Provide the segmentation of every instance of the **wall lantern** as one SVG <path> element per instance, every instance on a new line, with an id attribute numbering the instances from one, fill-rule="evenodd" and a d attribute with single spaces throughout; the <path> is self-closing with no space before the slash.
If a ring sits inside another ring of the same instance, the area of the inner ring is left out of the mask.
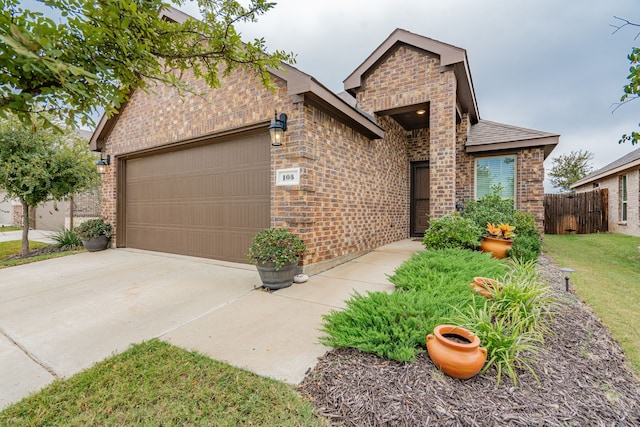
<path id="1" fill-rule="evenodd" d="M 110 155 L 107 155 L 104 159 L 101 152 L 100 159 L 100 160 L 96 162 L 97 170 L 99 174 L 105 174 L 107 170 L 107 166 L 111 165 L 110 164 Z"/>
<path id="2" fill-rule="evenodd" d="M 565 273 L 565 289 L 568 293 L 569 289 L 569 278 L 570 274 L 574 272 L 576 270 L 569 268 L 565 268 L 567 267 L 563 268 L 560 268 L 560 272 L 561 270 L 564 274 Z"/>
<path id="3" fill-rule="evenodd" d="M 277 117 L 277 109 L 274 113 L 274 117 L 269 128 L 272 146 L 281 146 L 284 137 L 284 133 L 287 129 L 287 115 L 283 113 L 280 114 L 279 118 Z"/>

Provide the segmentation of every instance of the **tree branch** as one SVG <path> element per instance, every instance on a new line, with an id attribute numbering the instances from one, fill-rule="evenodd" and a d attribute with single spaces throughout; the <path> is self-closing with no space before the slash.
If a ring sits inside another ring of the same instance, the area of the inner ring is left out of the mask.
<path id="1" fill-rule="evenodd" d="M 609 26 L 615 28 L 615 29 L 612 34 L 616 33 L 627 26 L 640 27 L 640 24 L 632 22 L 626 19 L 615 16 L 613 17 L 621 22 L 623 22 L 619 25 L 610 24 Z M 640 38 L 640 31 L 639 31 L 634 38 L 634 40 L 638 39 L 639 36 Z"/>

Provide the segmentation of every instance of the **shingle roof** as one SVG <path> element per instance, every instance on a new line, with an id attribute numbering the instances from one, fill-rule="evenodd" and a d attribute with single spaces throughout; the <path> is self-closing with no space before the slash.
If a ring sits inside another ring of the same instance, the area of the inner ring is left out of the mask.
<path id="1" fill-rule="evenodd" d="M 541 146 L 545 146 L 545 159 L 559 142 L 559 135 L 547 132 L 519 127 L 485 120 L 480 120 L 478 123 L 471 126 L 466 144 L 466 148 L 468 152 L 476 152 Z"/>
<path id="2" fill-rule="evenodd" d="M 559 135 L 541 131 L 523 128 L 505 124 L 485 120 L 481 120 L 477 124 L 472 125 L 467 142 L 467 146 L 472 145 L 479 145 L 528 140 L 550 137 L 558 137 Z"/>
<path id="3" fill-rule="evenodd" d="M 634 150 L 600 169 L 590 174 L 586 177 L 578 181 L 571 186 L 571 188 L 577 187 L 607 176 L 612 171 L 617 171 L 627 165 L 629 165 L 630 168 L 632 163 L 640 161 L 640 147 L 639 149 Z"/>

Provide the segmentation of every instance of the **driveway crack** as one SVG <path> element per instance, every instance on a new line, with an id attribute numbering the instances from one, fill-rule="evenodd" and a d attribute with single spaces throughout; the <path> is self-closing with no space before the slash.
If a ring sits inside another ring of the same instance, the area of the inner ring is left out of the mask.
<path id="1" fill-rule="evenodd" d="M 54 369 L 45 363 L 32 353 L 25 347 L 16 340 L 9 335 L 4 329 L 0 328 L 0 334 L 1 334 L 14 345 L 18 348 L 30 359 L 45 370 L 55 379 L 60 379 L 59 375 L 56 373 Z"/>

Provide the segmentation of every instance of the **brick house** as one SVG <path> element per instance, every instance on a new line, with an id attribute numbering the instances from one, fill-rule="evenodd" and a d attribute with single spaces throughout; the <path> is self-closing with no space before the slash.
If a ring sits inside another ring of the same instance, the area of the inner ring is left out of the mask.
<path id="1" fill-rule="evenodd" d="M 266 90 L 252 73 L 237 70 L 223 80 L 220 89 L 210 90 L 202 82 L 191 79 L 190 83 L 206 92 L 205 97 L 187 96 L 182 99 L 169 87 L 155 87 L 149 92 L 135 91 L 118 116 L 101 120 L 91 140 L 91 148 L 111 156 L 112 162 L 103 179 L 103 214 L 115 227 L 115 245 L 246 263 L 245 256 L 253 235 L 264 226 L 284 226 L 301 236 L 309 248 L 302 262 L 307 272 L 319 271 L 388 243 L 424 234 L 429 218 L 436 218 L 481 195 L 493 184 L 503 183 L 505 194 L 514 198 L 517 208 L 531 212 L 542 226 L 544 160 L 558 143 L 559 135 L 480 120 L 466 50 L 399 29 L 391 34 L 344 82 L 345 92 L 336 95 L 311 76 L 289 65 L 272 72 L 275 91 Z M 268 128 L 275 110 L 289 116 L 282 146 L 271 146 Z"/>
<path id="2" fill-rule="evenodd" d="M 571 188 L 577 192 L 584 192 L 596 189 L 608 189 L 608 231 L 636 236 L 640 236 L 640 148 L 633 151 L 598 170 L 572 185 Z"/>

